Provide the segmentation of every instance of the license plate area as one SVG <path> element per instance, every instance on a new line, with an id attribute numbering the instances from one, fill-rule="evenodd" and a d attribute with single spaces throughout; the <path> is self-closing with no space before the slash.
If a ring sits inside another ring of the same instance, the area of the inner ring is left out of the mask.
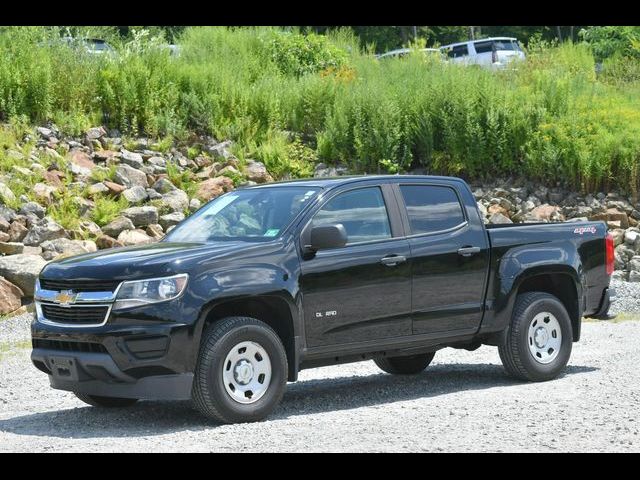
<path id="1" fill-rule="evenodd" d="M 53 376 L 60 380 L 75 381 L 79 381 L 78 368 L 76 361 L 73 357 L 65 357 L 53 356 L 48 358 L 49 367 Z"/>

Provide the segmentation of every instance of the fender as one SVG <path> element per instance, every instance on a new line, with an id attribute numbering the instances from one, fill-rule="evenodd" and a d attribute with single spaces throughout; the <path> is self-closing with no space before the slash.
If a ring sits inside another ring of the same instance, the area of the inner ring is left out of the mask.
<path id="1" fill-rule="evenodd" d="M 194 333 L 195 341 L 200 343 L 205 324 L 212 311 L 227 304 L 238 302 L 248 307 L 252 300 L 267 301 L 276 299 L 286 306 L 289 315 L 292 320 L 294 348 L 289 352 L 294 360 L 293 364 L 297 371 L 298 357 L 301 346 L 301 341 L 303 337 L 301 321 L 302 317 L 302 305 L 297 280 L 297 270 L 299 266 L 296 256 L 289 256 L 290 260 L 279 265 L 262 263 L 257 263 L 217 269 L 203 274 L 195 279 L 193 295 L 202 298 L 205 302 L 201 307 Z M 197 350 L 192 359 L 194 367 L 197 356 Z"/>
<path id="2" fill-rule="evenodd" d="M 582 310 L 584 285 L 583 267 L 578 253 L 573 243 L 569 241 L 555 241 L 536 245 L 528 244 L 509 249 L 504 255 L 493 262 L 496 266 L 493 277 L 489 281 L 485 312 L 479 333 L 490 333 L 505 330 L 511 320 L 511 316 L 519 289 L 524 282 L 538 275 L 566 275 L 570 277 L 575 287 L 581 311 Z"/>

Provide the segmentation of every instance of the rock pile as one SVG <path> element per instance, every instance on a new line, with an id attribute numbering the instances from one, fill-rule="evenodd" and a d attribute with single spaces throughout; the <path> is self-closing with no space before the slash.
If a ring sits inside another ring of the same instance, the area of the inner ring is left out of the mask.
<path id="1" fill-rule="evenodd" d="M 161 151 L 147 138 L 125 141 L 117 131 L 109 131 L 102 127 L 91 128 L 78 138 L 63 137 L 53 124 L 36 128 L 37 138 L 23 139 L 36 146 L 28 159 L 18 148 L 5 150 L 5 158 L 17 160 L 9 171 L 0 172 L 0 316 L 15 310 L 32 295 L 36 277 L 46 262 L 67 256 L 93 252 L 100 249 L 145 244 L 157 241 L 167 232 L 204 203 L 241 185 L 250 185 L 274 181 L 264 164 L 253 160 L 240 161 L 232 154 L 232 141 L 219 142 L 210 137 L 197 137 L 192 144 L 198 147 L 175 146 Z M 570 190 L 510 179 L 470 185 L 485 223 L 541 222 L 601 220 L 606 222 L 615 240 L 615 277 L 635 282 L 640 281 L 640 202 L 614 192 L 582 195 Z M 52 218 L 49 211 L 57 206 L 59 194 L 71 186 L 82 186 L 83 195 L 74 197 L 80 216 L 77 229 L 66 229 Z M 128 206 L 104 225 L 99 225 L 90 219 L 98 197 L 124 198 Z M 37 173 L 39 181 L 34 182 L 30 197 L 17 194 L 8 186 L 18 177 L 23 178 Z M 320 177 L 346 175 L 349 168 L 318 163 L 313 176 Z"/>
<path id="2" fill-rule="evenodd" d="M 21 297 L 32 297 L 36 277 L 47 261 L 67 256 L 93 252 L 99 249 L 150 243 L 161 239 L 165 233 L 206 202 L 235 188 L 235 184 L 248 185 L 273 181 L 264 164 L 253 160 L 240 161 L 232 154 L 232 141 L 219 142 L 210 137 L 199 137 L 194 141 L 198 148 L 173 147 L 166 151 L 154 150 L 150 140 L 141 138 L 133 142 L 126 142 L 117 131 L 108 131 L 102 127 L 90 128 L 79 138 L 64 137 L 52 124 L 35 129 L 37 138 L 24 138 L 36 145 L 27 162 L 32 162 L 30 168 L 23 167 L 26 158 L 18 149 L 7 151 L 5 155 L 16 160 L 10 171 L 0 172 L 0 316 L 20 307 Z M 72 185 L 83 187 L 84 195 L 72 198 L 78 206 L 81 218 L 77 229 L 65 229 L 48 214 L 59 202 L 57 195 Z M 101 226 L 90 220 L 96 197 L 107 196 L 116 199 L 123 197 L 128 205 L 115 219 Z M 42 180 L 34 184 L 30 197 L 18 195 L 8 186 L 17 179 L 37 173 Z M 190 194 L 173 183 L 169 172 L 180 178 L 187 178 Z"/>
<path id="3" fill-rule="evenodd" d="M 582 195 L 560 187 L 550 188 L 525 182 L 515 187 L 513 179 L 495 182 L 491 185 L 472 185 L 472 190 L 480 211 L 486 223 L 541 222 L 598 220 L 606 222 L 608 228 L 614 239 L 615 249 L 615 278 L 640 283 L 640 202 L 615 192 Z"/>

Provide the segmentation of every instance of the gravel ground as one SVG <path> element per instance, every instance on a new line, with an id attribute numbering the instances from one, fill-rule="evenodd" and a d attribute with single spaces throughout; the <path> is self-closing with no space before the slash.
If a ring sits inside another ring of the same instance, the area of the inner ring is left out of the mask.
<path id="1" fill-rule="evenodd" d="M 26 313 L 21 315 L 16 316 L 5 319 L 0 319 L 0 344 L 10 345 L 30 339 L 30 325 L 34 315 L 30 313 Z"/>
<path id="2" fill-rule="evenodd" d="M 582 339 L 575 347 L 565 374 L 553 381 L 538 384 L 517 382 L 505 376 L 495 347 L 484 347 L 472 352 L 449 349 L 438 351 L 432 365 L 422 374 L 414 377 L 396 377 L 381 373 L 372 361 L 303 371 L 298 382 L 290 385 L 282 403 L 268 421 L 252 424 L 219 426 L 200 417 L 187 402 L 141 402 L 133 407 L 120 410 L 101 410 L 86 406 L 69 393 L 49 389 L 46 376 L 30 365 L 28 348 L 15 348 L 0 358 L 0 451 L 123 451 L 127 452 L 202 451 L 555 451 L 640 451 L 640 369 L 640 315 L 637 320 L 620 322 L 584 322 Z M 0 343 L 28 338 L 28 314 L 18 319 L 0 321 Z M 17 326 L 23 334 L 6 334 Z"/>
<path id="3" fill-rule="evenodd" d="M 631 312 L 640 312 L 640 283 L 636 282 L 628 282 L 616 280 L 612 280 L 611 286 L 616 289 L 616 298 L 609 312 L 616 314 L 622 312 L 630 313 Z"/>

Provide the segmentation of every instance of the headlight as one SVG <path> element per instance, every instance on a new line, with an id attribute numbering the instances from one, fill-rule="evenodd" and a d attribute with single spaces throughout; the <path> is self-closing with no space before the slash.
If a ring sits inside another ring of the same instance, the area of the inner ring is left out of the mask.
<path id="1" fill-rule="evenodd" d="M 115 303 L 113 309 L 121 309 L 150 304 L 172 300 L 180 296 L 186 287 L 188 276 L 187 274 L 174 275 L 176 276 L 136 281 L 131 281 L 123 282 L 118 291 Z"/>

